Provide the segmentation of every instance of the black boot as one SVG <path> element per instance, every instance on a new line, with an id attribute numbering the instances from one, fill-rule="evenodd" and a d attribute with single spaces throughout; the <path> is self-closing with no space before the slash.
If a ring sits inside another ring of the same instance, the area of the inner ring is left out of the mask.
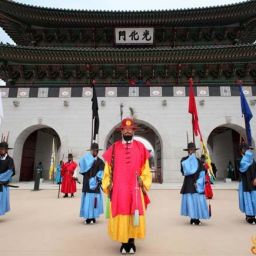
<path id="1" fill-rule="evenodd" d="M 195 223 L 195 219 L 191 219 L 190 222 L 191 225 L 194 225 Z"/>
<path id="2" fill-rule="evenodd" d="M 123 255 L 128 253 L 129 251 L 129 244 L 127 243 L 122 243 L 121 247 L 120 248 L 120 253 L 123 254 Z"/>
<path id="3" fill-rule="evenodd" d="M 86 219 L 86 224 L 90 224 L 91 223 L 91 219 Z"/>
<path id="4" fill-rule="evenodd" d="M 199 225 L 202 224 L 200 220 L 198 219 L 195 220 L 195 225 Z"/>
<path id="5" fill-rule="evenodd" d="M 92 219 L 91 219 L 93 223 L 96 223 L 96 219 L 94 218 Z"/>
<path id="6" fill-rule="evenodd" d="M 254 216 L 246 216 L 246 221 L 250 224 L 256 224 L 256 221 Z"/>
<path id="7" fill-rule="evenodd" d="M 72 192 L 71 197 L 74 197 L 74 194 Z"/>
<path id="8" fill-rule="evenodd" d="M 63 198 L 67 198 L 68 196 L 68 194 L 66 192 L 64 196 L 63 197 Z"/>
<path id="9" fill-rule="evenodd" d="M 134 238 L 130 238 L 128 241 L 129 248 L 129 252 L 127 253 L 131 254 L 135 254 L 136 253 L 136 249 L 135 242 Z"/>

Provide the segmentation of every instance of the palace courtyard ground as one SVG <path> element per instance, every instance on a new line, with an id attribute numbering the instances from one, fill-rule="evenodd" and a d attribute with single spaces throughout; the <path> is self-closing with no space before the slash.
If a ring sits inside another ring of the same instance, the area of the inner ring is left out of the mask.
<path id="1" fill-rule="evenodd" d="M 11 212 L 4 216 L 0 217 L 0 256 L 54 256 L 119 255 L 119 244 L 109 239 L 107 232 L 107 221 L 103 215 L 95 225 L 85 225 L 79 217 L 80 197 L 80 189 L 74 198 L 63 198 L 57 199 L 57 185 L 50 185 L 37 192 L 31 191 L 28 185 L 21 185 L 21 189 L 11 189 Z M 250 250 L 253 245 L 251 238 L 256 235 L 256 226 L 251 226 L 245 222 L 243 214 L 239 213 L 236 186 L 229 186 L 216 186 L 214 199 L 212 201 L 212 220 L 204 221 L 202 226 L 190 226 L 189 219 L 179 215 L 180 197 L 178 186 L 168 189 L 168 185 L 156 186 L 151 190 L 150 195 L 152 202 L 147 212 L 147 235 L 145 241 L 137 241 L 137 255 L 156 255 L 163 256 L 167 255 L 184 256 L 190 255 L 203 256 L 238 256 L 253 255 Z"/>

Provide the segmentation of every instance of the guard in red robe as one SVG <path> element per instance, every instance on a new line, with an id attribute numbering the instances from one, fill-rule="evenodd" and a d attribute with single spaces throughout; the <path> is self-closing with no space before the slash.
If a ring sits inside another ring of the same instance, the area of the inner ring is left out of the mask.
<path id="1" fill-rule="evenodd" d="M 121 131 L 122 139 L 116 142 L 110 147 L 106 151 L 103 155 L 105 162 L 104 174 L 102 184 L 103 191 L 108 195 L 110 201 L 109 204 L 109 225 L 108 229 L 110 237 L 114 240 L 122 243 L 120 250 L 120 254 L 133 254 L 136 252 L 135 239 L 144 239 L 145 235 L 146 222 L 145 221 L 145 212 L 149 199 L 146 192 L 149 190 L 152 180 L 148 159 L 150 154 L 142 143 L 134 139 L 134 133 L 137 128 L 137 126 L 132 118 L 124 118 L 119 128 L 117 129 Z"/>
<path id="2" fill-rule="evenodd" d="M 73 156 L 72 154 L 68 154 L 68 162 L 64 163 L 61 171 L 62 179 L 62 181 L 61 192 L 65 194 L 64 197 L 68 197 L 69 192 L 71 195 L 71 197 L 74 197 L 74 193 L 76 192 L 76 181 L 74 177 L 73 178 L 76 168 L 77 170 L 77 163 L 73 161 Z"/>

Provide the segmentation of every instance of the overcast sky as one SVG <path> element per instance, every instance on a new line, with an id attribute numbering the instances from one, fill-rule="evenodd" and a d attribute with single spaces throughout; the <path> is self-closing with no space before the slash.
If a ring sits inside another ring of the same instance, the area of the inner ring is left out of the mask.
<path id="1" fill-rule="evenodd" d="M 149 10 L 178 9 L 185 8 L 202 7 L 229 4 L 241 2 L 243 0 L 182 0 L 127 0 L 79 0 L 15 0 L 18 2 L 31 5 L 48 7 L 59 8 L 76 9 L 99 10 Z M 13 43 L 11 39 L 6 35 L 4 31 L 0 27 L 0 41 L 7 43 Z"/>

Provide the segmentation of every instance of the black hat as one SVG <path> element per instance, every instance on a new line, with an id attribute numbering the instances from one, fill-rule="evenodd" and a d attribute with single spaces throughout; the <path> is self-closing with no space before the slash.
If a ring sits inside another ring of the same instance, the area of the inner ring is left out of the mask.
<path id="1" fill-rule="evenodd" d="M 242 142 L 239 146 L 240 151 L 245 150 L 245 151 L 249 149 L 255 149 L 247 144 L 248 143 Z"/>
<path id="2" fill-rule="evenodd" d="M 88 151 L 95 150 L 96 151 L 97 150 L 98 151 L 103 149 L 99 149 L 99 147 L 98 143 L 93 142 L 91 145 L 90 149 L 88 149 Z"/>
<path id="3" fill-rule="evenodd" d="M 68 156 L 68 158 L 73 158 L 73 154 L 71 153 L 69 153 Z"/>
<path id="4" fill-rule="evenodd" d="M 193 150 L 198 150 L 198 148 L 196 148 L 195 144 L 192 142 L 188 143 L 188 144 L 186 149 L 182 149 L 185 151 L 192 150 L 195 149 Z"/>
<path id="5" fill-rule="evenodd" d="M 8 145 L 8 143 L 6 142 L 1 142 L 0 144 L 0 148 L 3 148 L 7 150 L 10 149 L 14 149 L 13 148 L 9 148 Z"/>

